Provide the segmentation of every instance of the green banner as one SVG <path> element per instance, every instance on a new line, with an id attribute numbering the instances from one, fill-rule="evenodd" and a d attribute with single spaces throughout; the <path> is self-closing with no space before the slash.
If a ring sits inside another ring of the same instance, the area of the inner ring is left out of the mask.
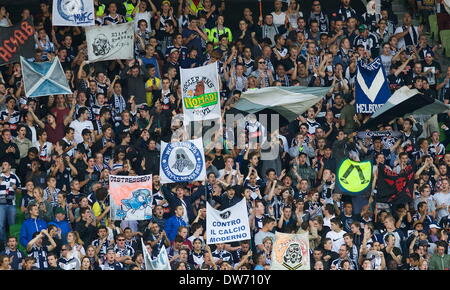
<path id="1" fill-rule="evenodd" d="M 191 97 L 187 97 L 183 98 L 184 104 L 186 109 L 194 109 L 201 108 L 217 104 L 218 100 L 218 92 L 210 92 L 212 93 L 207 93 L 197 96 Z"/>

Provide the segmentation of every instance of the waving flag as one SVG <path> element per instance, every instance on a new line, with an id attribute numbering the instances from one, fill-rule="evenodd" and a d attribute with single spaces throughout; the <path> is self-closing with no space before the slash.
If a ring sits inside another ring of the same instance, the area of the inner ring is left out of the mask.
<path id="1" fill-rule="evenodd" d="M 307 111 L 307 109 L 313 106 L 321 100 L 329 90 L 329 87 L 307 87 L 293 86 L 291 87 L 268 87 L 259 89 L 249 90 L 243 93 L 240 98 L 235 107 L 237 109 L 249 113 L 256 113 L 266 109 L 271 109 L 277 112 L 289 121 L 293 121 L 299 115 Z"/>
<path id="2" fill-rule="evenodd" d="M 402 117 L 406 115 L 430 115 L 428 116 L 441 113 L 446 112 L 450 109 L 450 105 L 442 103 L 441 101 L 427 95 L 422 94 L 416 89 L 410 89 L 406 86 L 403 86 L 392 95 L 385 104 L 380 107 L 371 117 L 367 122 L 363 124 L 362 129 L 371 129 L 376 128 L 377 125 L 381 124 L 385 124 L 398 117 Z"/>
<path id="3" fill-rule="evenodd" d="M 142 238 L 141 239 L 142 247 L 143 251 L 145 268 L 147 270 L 171 270 L 171 269 L 168 257 L 167 251 L 164 245 L 162 247 L 159 252 L 157 257 L 153 260 L 145 245 Z"/>
<path id="4" fill-rule="evenodd" d="M 410 202 L 414 196 L 414 177 L 415 171 L 413 166 L 409 165 L 403 170 L 398 174 L 388 168 L 384 165 L 379 164 L 378 169 L 377 188 L 376 201 L 382 203 L 402 204 Z"/>
<path id="5" fill-rule="evenodd" d="M 373 62 L 366 65 L 358 61 L 356 83 L 356 107 L 357 113 L 373 113 L 387 101 L 391 94 L 387 81 L 385 72 L 380 57 L 377 57 Z"/>
<path id="6" fill-rule="evenodd" d="M 22 73 L 24 82 L 25 94 L 28 97 L 33 97 L 62 94 L 72 94 L 72 92 L 67 81 L 66 77 L 58 57 L 51 62 L 36 63 L 27 61 L 24 57 L 20 57 L 22 69 Z"/>
<path id="7" fill-rule="evenodd" d="M 165 142 L 161 141 L 160 170 L 160 180 L 162 184 L 166 183 L 189 182 L 206 179 L 205 158 L 202 138 L 180 142 L 165 143 Z"/>

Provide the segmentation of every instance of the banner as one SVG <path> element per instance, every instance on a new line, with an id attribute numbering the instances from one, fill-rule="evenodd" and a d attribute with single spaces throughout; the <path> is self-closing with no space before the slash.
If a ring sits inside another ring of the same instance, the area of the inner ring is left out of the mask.
<path id="1" fill-rule="evenodd" d="M 95 25 L 95 19 L 94 0 L 53 0 L 52 21 L 53 26 L 90 26 Z"/>
<path id="2" fill-rule="evenodd" d="M 23 77 L 25 93 L 26 97 L 33 97 L 63 94 L 72 94 L 71 90 L 60 62 L 58 57 L 55 57 L 52 62 L 41 62 L 43 63 L 29 62 L 24 57 L 20 57 L 22 73 Z"/>
<path id="3" fill-rule="evenodd" d="M 221 118 L 219 77 L 217 63 L 213 63 L 208 65 L 196 68 L 182 69 L 180 75 L 181 79 L 183 108 L 185 125 L 192 121 L 208 120 Z"/>
<path id="4" fill-rule="evenodd" d="M 245 197 L 238 203 L 222 211 L 215 210 L 207 201 L 206 237 L 207 244 L 226 243 L 251 239 L 248 212 Z"/>
<path id="5" fill-rule="evenodd" d="M 148 270 L 171 270 L 170 264 L 169 261 L 167 251 L 164 245 L 162 245 L 162 247 L 156 259 L 152 259 L 150 254 L 147 249 L 145 244 L 144 243 L 142 237 L 141 239 L 144 259 L 145 269 Z"/>
<path id="6" fill-rule="evenodd" d="M 290 234 L 275 232 L 275 241 L 272 248 L 272 255 L 271 270 L 310 270 L 310 264 L 309 241 L 308 233 L 300 234 Z"/>
<path id="7" fill-rule="evenodd" d="M 20 61 L 20 55 L 26 58 L 30 58 L 34 57 L 35 51 L 35 40 L 34 35 L 35 31 L 31 19 L 23 21 L 19 24 L 11 27 L 0 27 L 0 65 L 16 62 Z"/>
<path id="8" fill-rule="evenodd" d="M 404 86 L 395 91 L 385 104 L 380 107 L 370 118 L 367 122 L 362 125 L 361 129 L 366 129 L 375 128 L 380 124 L 386 124 L 398 117 L 402 117 L 412 115 L 425 115 L 429 116 L 441 113 L 448 112 L 450 108 L 450 105 L 444 103 L 429 95 L 420 93 L 417 89 L 411 89 L 406 86 Z"/>
<path id="9" fill-rule="evenodd" d="M 363 139 L 370 137 L 370 138 L 381 137 L 390 137 L 397 138 L 403 135 L 402 134 L 400 131 L 361 131 L 363 132 L 358 132 L 358 133 L 357 137 Z"/>
<path id="10" fill-rule="evenodd" d="M 358 62 L 357 68 L 356 87 L 356 109 L 357 113 L 373 113 L 386 102 L 391 95 L 386 76 L 382 63 L 381 58 L 377 57 L 372 63 L 364 64 L 362 62 Z"/>
<path id="11" fill-rule="evenodd" d="M 161 141 L 160 170 L 160 181 L 162 184 L 166 183 L 189 182 L 206 179 L 206 174 L 204 150 L 202 138 L 180 142 L 165 143 L 164 141 Z"/>
<path id="12" fill-rule="evenodd" d="M 398 174 L 390 169 L 384 165 L 378 165 L 377 190 L 376 198 L 375 198 L 377 202 L 381 203 L 404 204 L 409 202 L 413 199 L 414 195 L 414 178 L 415 170 L 413 166 L 409 165 L 403 170 Z"/>
<path id="13" fill-rule="evenodd" d="M 94 26 L 86 27 L 86 36 L 88 52 L 88 58 L 90 62 L 121 59 L 132 59 L 134 56 L 134 31 L 133 22 L 129 22 L 123 24 L 99 26 Z"/>
<path id="14" fill-rule="evenodd" d="M 337 170 L 337 182 L 341 190 L 347 193 L 352 194 L 356 194 L 361 193 L 368 188 L 371 183 L 372 175 L 372 165 L 371 161 L 357 162 L 350 159 L 345 159 L 340 165 Z"/>
<path id="15" fill-rule="evenodd" d="M 111 220 L 149 220 L 152 216 L 152 204 L 153 200 L 152 189 L 152 175 L 136 176 L 125 176 L 109 175 L 110 208 Z"/>

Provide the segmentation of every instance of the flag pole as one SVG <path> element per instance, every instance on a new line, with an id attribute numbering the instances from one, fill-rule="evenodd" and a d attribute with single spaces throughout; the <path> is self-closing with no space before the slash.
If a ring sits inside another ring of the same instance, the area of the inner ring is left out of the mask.
<path id="1" fill-rule="evenodd" d="M 259 16 L 262 17 L 262 0 L 258 0 L 259 6 Z"/>

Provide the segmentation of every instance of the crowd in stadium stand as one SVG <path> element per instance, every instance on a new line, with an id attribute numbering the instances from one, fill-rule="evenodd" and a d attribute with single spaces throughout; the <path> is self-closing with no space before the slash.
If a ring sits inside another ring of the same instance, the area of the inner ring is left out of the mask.
<path id="1" fill-rule="evenodd" d="M 450 266 L 449 244 L 450 222 L 450 152 L 445 149 L 450 142 L 450 114 L 443 113 L 430 117 L 407 115 L 379 125 L 377 131 L 400 131 L 399 136 L 358 138 L 359 129 L 370 115 L 355 113 L 356 62 L 368 63 L 380 56 L 392 93 L 405 85 L 447 104 L 450 99 L 450 69 L 440 62 L 441 46 L 430 40 L 429 15 L 446 14 L 443 1 L 426 0 L 406 1 L 412 11 L 395 16 L 391 0 L 368 1 L 365 11 L 356 11 L 349 0 L 341 0 L 337 10 L 329 11 L 324 7 L 328 1 L 310 0 L 311 7 L 302 7 L 302 0 L 265 2 L 272 12 L 260 16 L 257 2 L 241 11 L 232 8 L 234 2 L 210 0 L 135 0 L 102 2 L 94 0 L 96 25 L 112 25 L 135 21 L 135 59 L 88 62 L 85 28 L 76 26 L 52 26 L 52 3 L 41 1 L 37 12 L 24 7 L 19 15 L 12 16 L 8 6 L 0 6 L 0 27 L 8 27 L 32 17 L 35 28 L 35 56 L 29 61 L 42 62 L 59 59 L 73 94 L 26 97 L 20 61 L 0 67 L 0 269 L 27 270 L 145 270 L 141 239 L 154 258 L 165 245 L 172 270 L 219 269 L 270 270 L 274 232 L 309 234 L 310 268 L 316 270 L 448 270 Z M 161 141 L 171 142 L 173 133 L 183 128 L 183 109 L 180 84 L 180 69 L 199 67 L 217 62 L 221 83 L 220 100 L 222 113 L 232 112 L 243 92 L 274 86 L 331 87 L 323 99 L 293 121 L 272 132 L 257 121 L 248 119 L 245 134 L 264 134 L 281 150 L 274 160 L 261 159 L 261 144 L 241 148 L 230 146 L 224 129 L 215 136 L 224 146 L 205 147 L 207 180 L 188 183 L 161 184 L 159 179 Z M 337 166 L 346 158 L 372 161 L 374 180 L 380 163 L 400 174 L 409 164 L 415 168 L 413 197 L 405 203 L 385 203 L 376 201 L 379 190 L 375 181 L 366 193 L 354 196 L 342 194 L 337 187 Z M 110 175 L 153 175 L 153 215 L 149 221 L 115 221 L 110 218 L 108 183 Z M 221 210 L 237 204 L 243 197 L 247 200 L 252 239 L 231 243 L 205 244 L 206 202 Z M 238 24 L 229 20 L 230 14 L 240 14 Z M 13 235 L 12 230 L 23 218 L 19 233 Z"/>

